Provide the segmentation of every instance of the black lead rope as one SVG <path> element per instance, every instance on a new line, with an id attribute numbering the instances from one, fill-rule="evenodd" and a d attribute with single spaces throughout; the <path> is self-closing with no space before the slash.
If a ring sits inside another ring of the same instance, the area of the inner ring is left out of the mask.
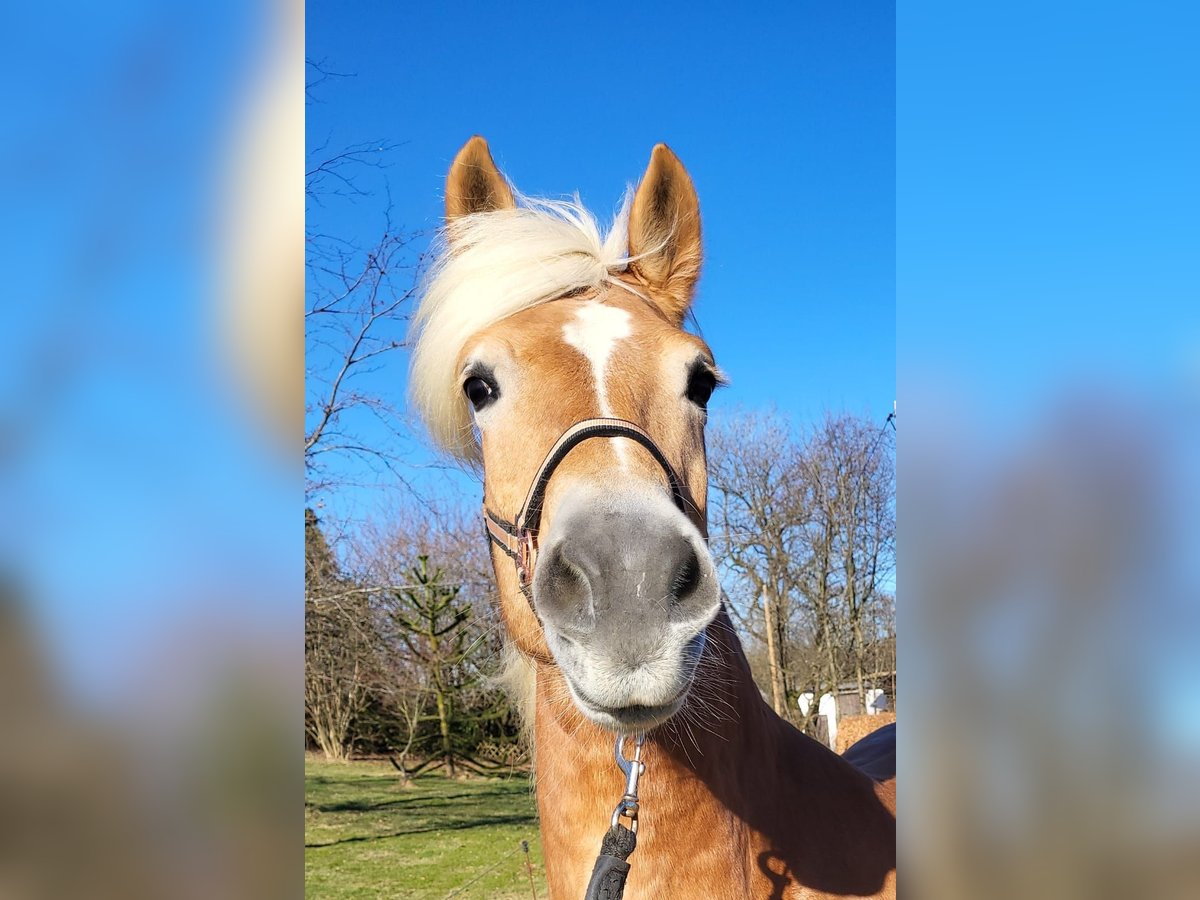
<path id="1" fill-rule="evenodd" d="M 630 866 L 627 860 L 636 847 L 636 833 L 619 823 L 607 831 L 602 842 L 600 854 L 596 861 L 585 895 L 585 900 L 621 900 Z"/>
<path id="2" fill-rule="evenodd" d="M 633 758 L 627 759 L 622 755 L 623 736 L 617 735 L 614 753 L 616 761 L 626 777 L 626 791 L 614 810 L 609 828 L 602 841 L 600 852 L 593 869 L 584 900 L 621 900 L 630 868 L 627 860 L 636 847 L 639 807 L 638 782 L 646 767 L 640 756 L 646 735 L 640 734 L 636 740 Z M 629 828 L 620 822 L 622 816 L 630 820 Z"/>

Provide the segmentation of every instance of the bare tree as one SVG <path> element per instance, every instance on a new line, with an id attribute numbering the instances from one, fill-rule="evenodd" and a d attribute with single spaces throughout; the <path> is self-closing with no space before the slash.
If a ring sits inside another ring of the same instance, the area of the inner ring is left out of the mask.
<path id="1" fill-rule="evenodd" d="M 809 597 L 826 617 L 823 631 L 832 660 L 836 644 L 841 644 L 845 673 L 852 676 L 864 708 L 869 649 L 883 637 L 871 627 L 878 607 L 888 597 L 882 589 L 894 571 L 895 510 L 894 505 L 894 471 L 888 422 L 883 427 L 854 416 L 827 416 L 808 442 L 802 461 L 804 480 L 809 489 L 815 529 L 819 536 L 819 583 Z M 825 607 L 832 595 L 829 582 L 835 586 L 842 640 L 831 640 L 835 620 L 834 611 Z M 840 676 L 844 667 L 833 662 L 833 673 Z"/>
<path id="2" fill-rule="evenodd" d="M 329 759 L 345 759 L 352 748 L 355 724 L 367 706 L 377 658 L 378 640 L 366 595 L 344 577 L 312 511 L 305 511 L 305 725 L 308 736 Z"/>
<path id="3" fill-rule="evenodd" d="M 400 465 L 408 433 L 402 411 L 389 402 L 372 377 L 388 356 L 403 348 L 409 308 L 414 294 L 422 256 L 416 250 L 419 235 L 392 223 L 390 202 L 386 203 L 378 236 L 366 244 L 321 230 L 326 205 L 359 202 L 387 189 L 366 176 L 385 167 L 397 144 L 378 140 L 332 149 L 327 141 L 310 150 L 306 167 L 306 396 L 304 450 L 307 496 L 311 496 L 346 478 L 345 467 L 360 465 L 373 470 L 384 468 L 403 481 Z M 308 103 L 316 102 L 315 88 L 330 78 L 345 77 L 309 60 Z M 336 458 L 342 466 L 329 465 Z"/>
<path id="4" fill-rule="evenodd" d="M 894 651 L 894 609 L 888 587 L 894 568 L 894 481 L 890 436 L 873 423 L 848 415 L 830 416 L 803 439 L 775 415 L 742 414 L 715 426 L 711 432 L 710 477 L 714 516 L 713 547 L 728 566 L 727 589 L 743 630 L 765 648 L 765 682 L 773 707 L 805 728 L 816 711 L 816 703 L 803 718 L 793 702 L 800 690 L 811 689 L 817 697 L 853 678 L 863 704 L 868 683 L 880 681 L 895 667 L 886 661 Z"/>
<path id="5" fill-rule="evenodd" d="M 319 267 L 325 279 L 310 275 L 306 314 L 306 423 L 304 446 L 307 491 L 311 496 L 336 480 L 327 464 L 327 457 L 348 458 L 371 467 L 384 467 L 404 481 L 399 465 L 407 438 L 403 413 L 371 384 L 371 376 L 380 369 L 383 357 L 403 348 L 408 306 L 413 296 L 416 265 L 410 249 L 411 236 L 393 231 L 389 226 L 373 248 L 360 254 L 350 250 L 339 250 L 335 260 L 318 263 L 310 258 L 310 268 Z M 365 435 L 364 425 L 381 424 L 387 441 Z"/>
<path id="6" fill-rule="evenodd" d="M 798 455 L 798 488 L 805 493 L 807 518 L 804 524 L 805 537 L 804 541 L 805 555 L 798 572 L 797 590 L 803 599 L 802 608 L 807 633 L 811 639 L 811 652 L 808 656 L 804 683 L 812 688 L 814 699 L 819 697 L 826 691 L 837 692 L 842 679 L 841 673 L 843 634 L 839 626 L 836 543 L 837 526 L 830 505 L 824 501 L 826 492 L 821 470 L 809 447 L 805 447 Z M 817 713 L 818 704 L 813 702 L 804 723 L 806 728 Z"/>
<path id="7" fill-rule="evenodd" d="M 407 766 L 407 761 L 414 747 L 424 719 L 424 714 L 430 692 L 427 677 L 417 666 L 408 665 L 403 668 L 412 679 L 394 676 L 388 681 L 399 688 L 393 692 L 394 703 L 393 707 L 396 711 L 403 743 L 393 748 L 395 753 L 388 755 L 394 764 L 400 771 L 406 783 L 414 776 Z"/>
<path id="8" fill-rule="evenodd" d="M 788 428 L 775 415 L 744 415 L 727 421 L 710 432 L 710 480 L 716 524 L 714 537 L 719 556 L 751 587 L 751 598 L 740 618 L 744 628 L 766 644 L 771 703 L 778 715 L 793 718 L 789 697 L 788 632 L 793 615 L 794 587 L 803 555 L 804 497 L 797 482 L 796 441 Z M 757 609 L 762 615 L 760 628 L 751 612 Z"/>

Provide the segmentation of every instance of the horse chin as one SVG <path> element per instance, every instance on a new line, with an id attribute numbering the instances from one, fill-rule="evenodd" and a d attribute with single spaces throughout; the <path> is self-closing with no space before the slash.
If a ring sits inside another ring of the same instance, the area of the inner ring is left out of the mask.
<path id="1" fill-rule="evenodd" d="M 629 703 L 611 702 L 619 699 L 620 692 L 613 691 L 610 683 L 605 693 L 610 702 L 601 701 L 575 678 L 564 669 L 565 681 L 577 708 L 591 721 L 602 728 L 623 735 L 632 735 L 646 732 L 665 723 L 682 709 L 686 701 L 697 668 L 706 646 L 706 636 L 703 630 L 682 647 L 678 681 L 679 689 L 664 702 L 642 702 L 646 695 L 629 695 Z"/>
<path id="2" fill-rule="evenodd" d="M 647 732 L 671 719 L 682 707 L 686 698 L 686 690 L 667 704 L 656 706 L 633 705 L 615 708 L 607 708 L 593 705 L 581 697 L 575 691 L 577 705 L 587 718 L 604 729 L 623 735 L 631 735 Z"/>

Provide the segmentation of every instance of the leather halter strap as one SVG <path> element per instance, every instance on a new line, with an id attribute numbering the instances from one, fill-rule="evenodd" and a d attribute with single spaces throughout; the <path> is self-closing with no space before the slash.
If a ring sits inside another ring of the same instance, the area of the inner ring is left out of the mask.
<path id="1" fill-rule="evenodd" d="M 689 511 L 689 503 L 682 484 L 664 454 L 646 431 L 632 422 L 615 418 L 592 418 L 578 422 L 563 433 L 548 452 L 533 481 L 523 504 L 514 521 L 507 521 L 483 506 L 483 516 L 487 537 L 515 562 L 520 587 L 532 604 L 531 590 L 537 551 L 537 539 L 545 494 L 550 478 L 571 450 L 584 441 L 596 438 L 624 437 L 634 441 L 646 449 L 666 473 L 674 502 L 686 515 Z"/>

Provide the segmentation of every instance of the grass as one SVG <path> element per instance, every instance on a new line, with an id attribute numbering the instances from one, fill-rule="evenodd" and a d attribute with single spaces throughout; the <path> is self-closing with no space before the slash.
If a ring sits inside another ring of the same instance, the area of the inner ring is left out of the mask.
<path id="1" fill-rule="evenodd" d="M 326 762 L 307 757 L 305 765 L 305 895 L 310 898 L 409 898 L 427 900 L 447 898 L 531 898 L 531 892 L 521 840 L 528 840 L 538 898 L 546 895 L 535 803 L 527 776 L 519 773 L 509 778 L 455 780 L 439 775 L 420 776 L 410 787 L 402 787 L 399 775 L 386 761 Z"/>

